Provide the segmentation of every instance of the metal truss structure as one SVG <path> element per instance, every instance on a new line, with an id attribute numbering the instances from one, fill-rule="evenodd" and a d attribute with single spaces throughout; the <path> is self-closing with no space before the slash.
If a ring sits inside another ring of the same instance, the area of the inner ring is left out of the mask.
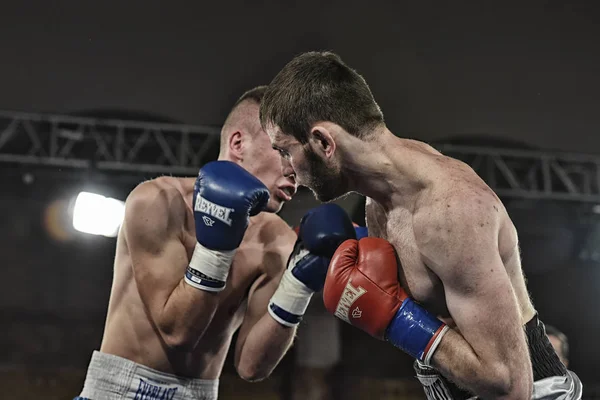
<path id="1" fill-rule="evenodd" d="M 23 113 L 0 111 L 0 162 L 121 172 L 195 175 L 200 166 L 214 157 L 219 141 L 219 129 L 214 127 L 73 117 L 58 115 Z M 600 156 L 555 152 L 464 146 L 442 144 L 435 146 L 445 154 L 462 160 L 470 165 L 499 196 L 521 198 L 563 200 L 600 203 Z"/>
<path id="2" fill-rule="evenodd" d="M 0 111 L 0 162 L 85 169 L 93 168 L 108 171 L 142 172 L 196 175 L 199 166 L 206 162 L 209 151 L 218 145 L 220 129 L 213 127 L 86 118 L 57 115 L 22 113 Z"/>
<path id="3" fill-rule="evenodd" d="M 524 150 L 448 145 L 439 145 L 435 147 L 446 155 L 459 159 L 469 164 L 499 196 L 505 197 L 555 200 L 569 200 L 581 202 L 595 202 L 600 204 L 600 156 L 558 152 Z"/>

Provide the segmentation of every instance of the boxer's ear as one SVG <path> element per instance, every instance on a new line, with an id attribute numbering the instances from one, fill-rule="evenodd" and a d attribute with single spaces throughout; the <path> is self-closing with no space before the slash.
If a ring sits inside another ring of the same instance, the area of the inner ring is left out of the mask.
<path id="1" fill-rule="evenodd" d="M 231 157 L 234 161 L 243 161 L 244 150 L 243 135 L 241 131 L 237 131 L 230 135 L 228 142 L 229 153 Z"/>
<path id="2" fill-rule="evenodd" d="M 327 125 L 323 124 L 317 124 L 312 127 L 310 133 L 309 141 L 315 148 L 318 152 L 322 153 L 325 157 L 330 158 L 334 154 L 336 147 L 335 141 L 333 138 L 332 133 L 330 129 Z"/>

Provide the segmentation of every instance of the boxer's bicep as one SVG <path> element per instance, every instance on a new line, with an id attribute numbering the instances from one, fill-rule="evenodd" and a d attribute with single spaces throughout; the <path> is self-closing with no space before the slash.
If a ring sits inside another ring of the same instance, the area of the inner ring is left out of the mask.
<path id="1" fill-rule="evenodd" d="M 145 188 L 142 193 L 133 192 L 127 202 L 125 214 L 124 231 L 131 262 L 134 278 L 142 301 L 150 313 L 155 322 L 160 322 L 160 317 L 170 295 L 180 281 L 188 261 L 186 249 L 182 242 L 172 216 L 169 210 L 169 199 L 165 194 L 151 188 Z"/>
<path id="2" fill-rule="evenodd" d="M 133 270 L 137 288 L 143 303 L 150 312 L 155 322 L 159 322 L 160 318 L 170 296 L 176 287 L 181 281 L 182 274 L 187 264 L 187 255 L 186 250 L 181 241 L 174 239 L 169 239 L 161 244 L 160 253 L 155 253 L 139 247 L 131 250 L 131 257 Z"/>
<path id="3" fill-rule="evenodd" d="M 460 264 L 441 266 L 433 269 L 443 283 L 448 311 L 460 333 L 473 349 L 480 360 L 485 363 L 516 367 L 519 363 L 513 363 L 515 357 L 520 358 L 527 351 L 517 299 L 503 264 L 497 251 L 490 250 L 489 254 L 479 256 L 467 253 Z M 520 349 L 522 354 L 515 353 L 515 348 Z"/>
<path id="4" fill-rule="evenodd" d="M 506 382 L 513 382 L 515 377 L 528 375 L 528 351 L 517 298 L 497 247 L 497 230 L 492 222 L 488 223 L 489 216 L 470 209 L 449 218 L 432 221 L 430 226 L 435 227 L 428 234 L 420 235 L 421 251 L 428 266 L 439 278 L 443 285 L 447 308 L 457 328 L 468 347 L 461 347 L 452 358 L 441 362 L 449 367 L 459 362 L 466 367 L 462 369 L 465 374 L 474 374 L 473 368 L 477 368 L 491 376 L 491 381 Z"/>

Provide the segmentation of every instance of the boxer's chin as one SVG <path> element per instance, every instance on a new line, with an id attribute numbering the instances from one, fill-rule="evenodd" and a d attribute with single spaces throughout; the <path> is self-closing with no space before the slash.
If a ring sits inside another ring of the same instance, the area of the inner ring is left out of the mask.
<path id="1" fill-rule="evenodd" d="M 282 208 L 284 203 L 284 201 L 279 199 L 272 196 L 267 204 L 267 205 L 264 210 L 264 212 L 274 213 L 278 213 Z"/>

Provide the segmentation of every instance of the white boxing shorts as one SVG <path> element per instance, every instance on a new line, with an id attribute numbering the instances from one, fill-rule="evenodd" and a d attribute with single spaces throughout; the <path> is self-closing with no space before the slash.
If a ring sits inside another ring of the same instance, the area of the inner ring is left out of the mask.
<path id="1" fill-rule="evenodd" d="M 74 400 L 122 400 L 214 400 L 218 399 L 218 380 L 206 380 L 185 378 L 157 371 L 123 358 L 116 356 L 94 351 L 87 373 L 83 390 Z"/>

